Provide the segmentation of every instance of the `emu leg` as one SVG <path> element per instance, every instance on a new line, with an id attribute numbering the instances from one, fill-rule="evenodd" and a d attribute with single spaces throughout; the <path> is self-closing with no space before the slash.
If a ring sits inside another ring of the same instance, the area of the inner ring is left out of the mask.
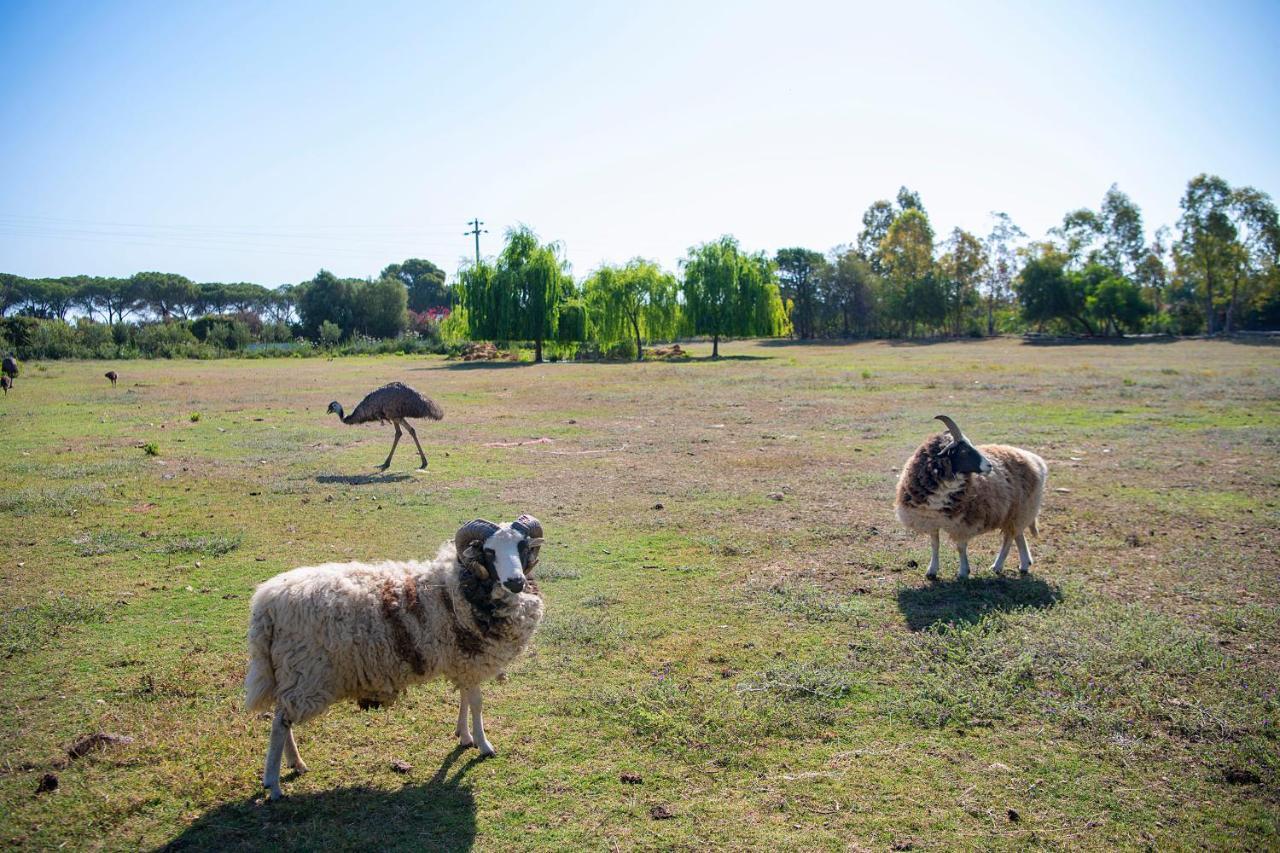
<path id="1" fill-rule="evenodd" d="M 284 760 L 288 767 L 300 774 L 306 773 L 309 769 L 300 756 L 292 727 L 287 728 L 287 737 L 284 747 Z"/>
<path id="2" fill-rule="evenodd" d="M 402 421 L 403 425 L 407 429 L 417 448 L 422 462 L 419 470 L 428 468 L 428 461 L 422 448 L 415 431 L 411 424 L 406 421 Z"/>
<path id="3" fill-rule="evenodd" d="M 1025 533 L 1020 531 L 1016 537 L 1016 541 L 1018 548 L 1020 559 L 1019 572 L 1023 575 L 1028 574 L 1033 563 L 1033 560 L 1025 537 Z"/>
<path id="4" fill-rule="evenodd" d="M 379 466 L 379 470 L 385 471 L 389 468 L 395 451 L 402 434 L 399 423 L 392 421 L 395 428 L 395 433 L 391 450 L 387 458 L 381 466 Z"/>
<path id="5" fill-rule="evenodd" d="M 457 725 L 455 732 L 458 738 L 460 747 L 470 747 L 474 742 L 467 728 L 468 700 L 468 695 L 469 691 L 466 689 L 460 689 L 460 694 L 459 698 L 460 704 Z"/>
<path id="6" fill-rule="evenodd" d="M 1003 566 L 1009 551 L 1013 543 L 1013 538 L 1006 534 L 1003 537 L 1002 544 L 996 559 L 991 568 L 995 574 L 1000 575 L 1003 570 Z"/>
<path id="7" fill-rule="evenodd" d="M 956 545 L 959 556 L 959 564 L 958 579 L 967 579 L 970 574 L 970 568 L 967 550 L 967 541 Z"/>
<path id="8" fill-rule="evenodd" d="M 281 798 L 282 794 L 279 784 L 281 760 L 291 725 L 284 715 L 283 710 L 277 710 L 273 720 L 263 779 L 263 786 L 267 791 L 269 800 L 277 800 Z"/>
<path id="9" fill-rule="evenodd" d="M 475 744 L 483 756 L 494 756 L 497 752 L 488 741 L 484 732 L 482 714 L 482 696 L 480 687 L 472 687 L 468 692 L 468 703 L 470 707 L 472 719 L 472 734 Z"/>
<path id="10" fill-rule="evenodd" d="M 926 574 L 926 578 L 931 579 L 936 579 L 939 569 L 939 550 L 940 544 L 939 539 L 940 535 L 938 531 L 934 531 L 931 535 L 931 559 Z"/>

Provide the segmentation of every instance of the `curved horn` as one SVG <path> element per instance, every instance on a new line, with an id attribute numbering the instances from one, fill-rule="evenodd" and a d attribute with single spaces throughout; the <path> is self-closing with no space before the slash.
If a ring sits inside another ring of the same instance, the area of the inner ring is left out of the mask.
<path id="1" fill-rule="evenodd" d="M 942 421 L 950 432 L 954 440 L 959 441 L 967 441 L 961 430 L 951 418 L 945 415 L 936 415 L 935 419 Z"/>
<path id="2" fill-rule="evenodd" d="M 482 543 L 499 530 L 498 525 L 483 519 L 475 519 L 463 525 L 455 535 L 455 544 L 457 552 L 460 555 L 472 544 L 478 541 Z"/>
<path id="3" fill-rule="evenodd" d="M 518 531 L 524 533 L 530 538 L 539 539 L 543 538 L 543 529 L 539 521 L 531 515 L 526 514 L 522 514 L 512 523 L 512 527 Z"/>

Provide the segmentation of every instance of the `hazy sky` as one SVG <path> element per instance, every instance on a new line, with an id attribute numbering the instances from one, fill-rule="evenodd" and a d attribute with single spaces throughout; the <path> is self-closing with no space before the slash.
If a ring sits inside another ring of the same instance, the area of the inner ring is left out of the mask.
<path id="1" fill-rule="evenodd" d="M 1149 228 L 1175 222 L 1187 179 L 1203 171 L 1277 195 L 1280 186 L 1280 3 L 724 3 L 69 3 L 0 2 L 0 270 L 35 276 L 175 271 L 201 281 L 297 282 L 325 267 L 340 275 L 366 276 L 408 256 L 428 257 L 452 273 L 473 248 L 464 223 L 475 215 L 487 223 L 481 250 L 495 254 L 504 228 L 526 222 L 544 238 L 561 240 L 579 277 L 601 263 L 645 255 L 673 268 L 688 247 L 731 232 L 750 250 L 799 245 L 822 250 L 855 240 L 864 208 L 905 184 L 919 192 L 940 236 L 957 225 L 985 234 L 990 210 L 1006 210 L 1031 235 L 1040 236 L 1072 207 L 1097 206 L 1112 181 L 1139 202 Z"/>

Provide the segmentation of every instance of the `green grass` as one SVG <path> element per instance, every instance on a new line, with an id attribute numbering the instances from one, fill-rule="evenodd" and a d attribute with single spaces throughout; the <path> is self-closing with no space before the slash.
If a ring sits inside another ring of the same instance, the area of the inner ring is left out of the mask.
<path id="1" fill-rule="evenodd" d="M 1274 531 L 1279 528 L 1280 350 L 1220 342 L 1049 348 L 991 340 L 924 346 L 725 343 L 726 360 L 665 363 L 458 368 L 437 358 L 132 363 L 127 390 L 101 388 L 98 363 L 38 364 L 0 405 L 0 582 L 0 842 L 32 849 L 507 849 L 1270 849 L 1280 835 L 1280 569 Z M 285 801 L 263 806 L 258 782 L 269 723 L 241 710 L 248 601 L 256 584 L 284 569 L 327 561 L 428 557 L 469 518 L 507 519 L 535 513 L 548 532 L 537 574 L 549 612 L 528 654 L 485 692 L 486 728 L 500 755 L 490 761 L 452 747 L 456 694 L 441 683 L 416 688 L 382 711 L 339 706 L 296 732 L 312 773 L 285 781 Z M 927 542 L 900 529 L 891 511 L 896 472 L 945 411 L 977 441 L 1024 445 L 1046 457 L 1052 471 L 1030 578 L 990 576 L 995 536 L 973 542 L 974 578 L 956 583 L 954 550 L 944 549 L 941 581 L 926 582 Z M 418 429 L 431 466 L 419 473 L 411 442 L 383 474 L 389 429 L 345 426 L 324 412 L 396 377 L 443 402 L 447 419 Z M 71 760 L 65 751 L 79 737 L 102 730 L 135 738 Z M 45 772 L 59 776 L 56 792 L 34 793 Z"/>

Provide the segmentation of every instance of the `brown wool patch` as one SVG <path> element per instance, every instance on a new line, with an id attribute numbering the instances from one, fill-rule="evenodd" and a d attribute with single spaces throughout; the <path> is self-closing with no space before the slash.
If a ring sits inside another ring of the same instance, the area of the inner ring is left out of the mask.
<path id="1" fill-rule="evenodd" d="M 404 582 L 405 609 L 420 621 L 424 618 L 425 614 L 417 593 L 416 580 L 413 576 L 407 576 Z"/>
<path id="2" fill-rule="evenodd" d="M 397 591 L 397 585 L 391 580 L 386 580 L 381 591 L 381 604 L 383 615 L 387 620 L 392 633 L 392 638 L 397 655 L 410 665 L 415 674 L 424 675 L 426 671 L 425 661 L 410 632 L 399 615 L 402 608 Z M 416 587 L 414 587 L 414 605 L 417 606 L 416 595 Z"/>
<path id="3" fill-rule="evenodd" d="M 457 618 L 451 598 L 445 589 L 440 589 L 441 600 L 450 617 L 458 648 L 467 656 L 473 657 L 484 651 L 486 645 L 484 639 L 479 635 L 462 625 Z"/>

